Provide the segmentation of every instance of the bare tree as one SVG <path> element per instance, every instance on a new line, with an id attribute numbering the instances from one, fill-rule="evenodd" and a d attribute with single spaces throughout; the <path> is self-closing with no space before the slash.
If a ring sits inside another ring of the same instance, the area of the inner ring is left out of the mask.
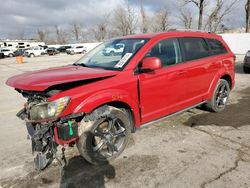
<path id="1" fill-rule="evenodd" d="M 125 3 L 125 6 L 119 6 L 114 12 L 114 26 L 115 28 L 118 32 L 118 34 L 127 35 L 134 34 L 137 24 L 137 15 L 133 7 L 132 8 L 127 0 Z"/>
<path id="2" fill-rule="evenodd" d="M 199 15 L 198 26 L 198 30 L 201 30 L 203 25 L 203 17 L 205 4 L 205 0 L 185 0 L 183 1 L 187 4 L 191 3 L 195 5 L 197 8 L 198 6 L 199 11 Z"/>
<path id="3" fill-rule="evenodd" d="M 37 32 L 38 40 L 42 42 L 46 42 L 48 38 L 48 30 L 44 29 L 38 29 Z"/>
<path id="4" fill-rule="evenodd" d="M 250 32 L 250 0 L 247 0 L 246 4 L 245 5 L 246 19 L 246 32 Z"/>
<path id="5" fill-rule="evenodd" d="M 149 24 L 147 16 L 143 5 L 143 1 L 141 0 L 141 4 L 140 8 L 141 18 L 142 22 L 141 20 L 141 32 L 143 33 L 147 33 L 149 29 Z"/>
<path id="6" fill-rule="evenodd" d="M 183 24 L 186 30 L 187 29 L 192 29 L 193 25 L 193 20 L 192 13 L 189 11 L 181 10 L 181 12 L 180 19 Z"/>
<path id="7" fill-rule="evenodd" d="M 165 7 L 166 8 L 161 8 L 161 9 L 155 12 L 154 16 L 154 20 L 153 31 L 156 32 L 163 32 L 168 30 L 170 25 L 169 20 L 169 14 L 167 8 Z"/>
<path id="8" fill-rule="evenodd" d="M 58 27 L 58 25 L 55 25 L 55 29 L 56 33 L 57 41 L 58 44 L 65 44 L 66 42 L 66 37 L 67 39 L 66 35 L 66 31 L 65 33 L 63 30 Z"/>
<path id="9" fill-rule="evenodd" d="M 76 42 L 80 41 L 79 40 L 79 39 L 81 32 L 81 26 L 75 23 L 74 23 L 72 27 L 73 27 L 72 32 L 74 36 Z"/>
<path id="10" fill-rule="evenodd" d="M 218 31 L 218 30 L 222 24 L 224 17 L 231 13 L 231 10 L 232 12 L 234 5 L 240 0 L 235 0 L 226 5 L 224 0 L 216 0 L 216 5 L 212 10 L 209 16 L 208 17 L 205 27 L 208 31 L 214 32 Z"/>

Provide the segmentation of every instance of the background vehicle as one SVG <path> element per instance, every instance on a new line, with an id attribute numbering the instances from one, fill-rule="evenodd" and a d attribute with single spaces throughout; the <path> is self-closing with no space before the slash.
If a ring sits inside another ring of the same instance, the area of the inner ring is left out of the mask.
<path id="1" fill-rule="evenodd" d="M 86 52 L 86 47 L 82 46 L 74 46 L 74 47 L 66 49 L 67 54 L 74 55 L 74 54 L 81 53 L 85 54 Z"/>
<path id="2" fill-rule="evenodd" d="M 5 56 L 3 55 L 5 54 L 0 51 L 0 59 L 4 58 Z"/>
<path id="3" fill-rule="evenodd" d="M 52 160 L 56 153 L 56 145 L 76 144 L 81 155 L 89 162 L 93 164 L 102 164 L 114 159 L 120 155 L 127 145 L 131 133 L 140 127 L 153 121 L 162 119 L 197 106 L 203 105 L 208 110 L 214 112 L 221 112 L 226 106 L 230 92 L 234 85 L 234 55 L 220 36 L 211 33 L 191 32 L 169 32 L 165 33 L 138 35 L 114 39 L 101 44 L 72 65 L 26 73 L 9 78 L 7 84 L 15 89 L 28 99 L 24 109 L 19 112 L 17 116 L 27 121 L 29 133 L 31 133 L 33 150 L 38 153 L 35 160 L 38 169 L 44 169 Z M 123 52 L 112 56 L 105 56 L 102 50 L 124 43 Z"/>
<path id="4" fill-rule="evenodd" d="M 61 53 L 54 47 L 50 47 L 46 49 L 47 54 L 50 55 L 55 55 Z"/>
<path id="5" fill-rule="evenodd" d="M 32 57 L 39 56 L 45 54 L 45 51 L 43 47 L 37 46 L 35 47 L 33 47 L 26 50 L 25 51 L 23 55 L 28 57 Z"/>
<path id="6" fill-rule="evenodd" d="M 117 44 L 114 46 L 108 47 L 103 50 L 103 54 L 107 56 L 112 56 L 122 54 L 125 45 L 120 43 L 121 44 Z"/>
<path id="7" fill-rule="evenodd" d="M 25 49 L 19 49 L 15 51 L 14 54 L 16 56 L 23 56 L 23 55 L 25 51 Z"/>
<path id="8" fill-rule="evenodd" d="M 57 48 L 58 51 L 62 53 L 66 53 L 66 50 L 73 47 L 69 46 L 59 46 L 61 47 Z"/>
<path id="9" fill-rule="evenodd" d="M 0 50 L 0 52 L 4 54 L 5 57 L 14 57 L 14 51 L 10 49 L 4 48 Z"/>
<path id="10" fill-rule="evenodd" d="M 250 49 L 246 54 L 244 60 L 243 67 L 243 71 L 246 73 L 250 73 Z"/>

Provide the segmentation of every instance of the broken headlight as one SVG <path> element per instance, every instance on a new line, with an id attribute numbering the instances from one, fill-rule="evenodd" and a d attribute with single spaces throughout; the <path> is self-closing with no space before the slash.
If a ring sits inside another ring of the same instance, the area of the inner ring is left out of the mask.
<path id="1" fill-rule="evenodd" d="M 61 114 L 66 107 L 70 100 L 70 98 L 68 97 L 62 97 L 64 98 L 60 98 L 54 101 L 50 102 L 43 103 L 32 106 L 29 112 L 30 121 L 31 120 L 44 120 L 57 117 Z"/>

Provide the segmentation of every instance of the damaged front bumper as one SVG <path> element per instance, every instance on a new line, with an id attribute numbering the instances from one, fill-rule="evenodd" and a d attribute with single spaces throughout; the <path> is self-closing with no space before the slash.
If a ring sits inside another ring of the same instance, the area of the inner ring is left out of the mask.
<path id="1" fill-rule="evenodd" d="M 85 113 L 72 114 L 61 118 L 45 120 L 40 121 L 29 120 L 29 115 L 25 108 L 24 108 L 17 113 L 17 117 L 27 122 L 26 123 L 27 131 L 31 138 L 32 146 L 32 154 L 36 153 L 36 156 L 34 160 L 36 168 L 39 170 L 43 170 L 45 168 L 56 158 L 59 162 L 59 164 L 66 163 L 64 155 L 64 145 L 69 144 L 73 145 L 75 141 L 79 138 L 78 131 L 78 123 L 81 119 Z M 57 148 L 58 145 L 63 145 L 61 157 L 57 157 Z"/>

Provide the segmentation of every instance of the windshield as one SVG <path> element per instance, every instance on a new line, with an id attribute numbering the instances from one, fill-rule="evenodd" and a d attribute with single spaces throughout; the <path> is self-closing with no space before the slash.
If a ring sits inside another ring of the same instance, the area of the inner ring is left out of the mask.
<path id="1" fill-rule="evenodd" d="M 88 67 L 94 67 L 112 70 L 122 70 L 129 61 L 134 54 L 149 40 L 147 39 L 114 39 L 116 40 L 111 40 L 101 44 L 89 52 L 74 64 L 75 65 L 80 65 Z"/>

